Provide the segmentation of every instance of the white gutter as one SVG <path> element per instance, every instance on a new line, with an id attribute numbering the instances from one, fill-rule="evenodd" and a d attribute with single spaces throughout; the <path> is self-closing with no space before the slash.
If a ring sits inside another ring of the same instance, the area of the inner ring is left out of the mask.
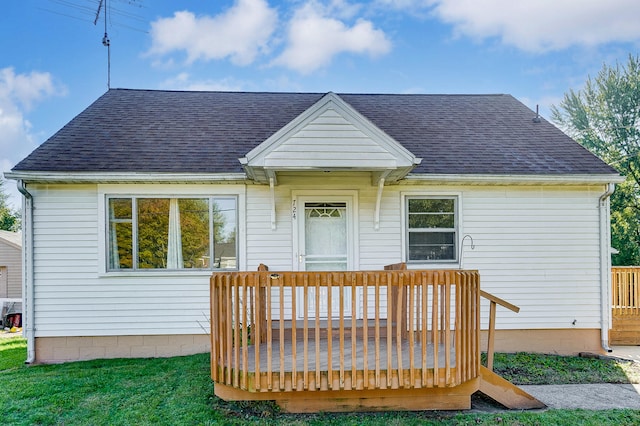
<path id="1" fill-rule="evenodd" d="M 239 182 L 256 179 L 246 173 L 195 173 L 121 172 L 55 172 L 33 171 L 4 172 L 6 178 L 16 180 L 22 180 L 34 183 L 42 182 L 50 183 L 54 182 L 69 183 L 97 183 L 142 182 L 183 183 L 187 181 L 195 183 Z M 624 177 L 614 174 L 590 175 L 586 174 L 560 175 L 501 175 L 479 174 L 408 174 L 398 181 L 398 183 L 409 184 L 415 183 L 484 184 L 488 183 L 499 184 L 597 184 L 620 183 L 624 181 Z"/>
<path id="2" fill-rule="evenodd" d="M 607 352 L 613 352 L 609 345 L 609 335 L 611 308 L 611 253 L 610 228 L 610 205 L 609 198 L 615 189 L 615 184 L 609 183 L 604 193 L 600 196 L 598 208 L 599 210 L 600 230 L 599 234 L 600 244 L 600 256 L 601 310 L 601 344 L 603 349 Z"/>
<path id="3" fill-rule="evenodd" d="M 457 183 L 466 184 L 571 184 L 600 184 L 619 183 L 623 182 L 626 178 L 616 174 L 591 175 L 583 174 L 559 175 L 514 175 L 468 174 L 409 174 L 403 180 L 408 183 L 448 183 L 453 184 Z"/>
<path id="4" fill-rule="evenodd" d="M 27 358 L 25 363 L 29 364 L 34 363 L 36 359 L 35 344 L 35 323 L 34 283 L 33 274 L 34 270 L 33 259 L 33 199 L 32 194 L 28 192 L 24 183 L 22 180 L 17 180 L 17 189 L 24 196 L 23 200 L 22 217 L 22 228 L 23 248 L 22 252 L 23 272 L 23 311 L 22 315 L 24 335 L 27 341 Z"/>
<path id="5" fill-rule="evenodd" d="M 74 183 L 95 183 L 142 182 L 183 183 L 186 181 L 196 183 L 213 183 L 229 181 L 246 181 L 248 176 L 244 173 L 154 173 L 118 172 L 50 172 L 28 171 L 4 172 L 5 178 L 16 180 L 23 180 L 32 183 L 44 182 L 49 183 L 55 182 Z"/>

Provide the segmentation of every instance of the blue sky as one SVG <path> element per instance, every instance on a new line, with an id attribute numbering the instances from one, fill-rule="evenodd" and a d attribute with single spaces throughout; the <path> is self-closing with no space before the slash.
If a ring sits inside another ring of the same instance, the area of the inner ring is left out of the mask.
<path id="1" fill-rule="evenodd" d="M 604 64 L 625 63 L 629 54 L 638 55 L 640 48 L 639 0 L 539 0 L 532 2 L 505 0 L 224 0 L 214 1 L 106 0 L 107 30 L 111 45 L 111 88 L 191 90 L 354 92 L 359 93 L 510 93 L 534 110 L 538 103 L 543 116 L 548 117 L 550 105 L 558 103 L 569 89 L 580 89 L 589 75 L 595 76 Z M 0 166 L 7 171 L 107 90 L 107 48 L 102 45 L 105 27 L 103 6 L 94 25 L 100 0 L 5 0 L 0 18 Z M 12 181 L 6 183 L 13 205 L 20 205 Z"/>

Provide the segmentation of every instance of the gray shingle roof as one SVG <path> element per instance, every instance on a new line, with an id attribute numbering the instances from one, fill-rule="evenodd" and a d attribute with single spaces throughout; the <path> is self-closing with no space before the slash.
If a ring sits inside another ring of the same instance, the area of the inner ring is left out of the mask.
<path id="1" fill-rule="evenodd" d="M 14 167 L 13 171 L 70 172 L 132 172 L 215 173 L 242 172 L 239 159 L 319 100 L 324 94 L 310 93 L 190 92 L 111 89 Z M 618 174 L 614 170 L 545 120 L 533 123 L 534 113 L 510 95 L 406 95 L 384 94 L 338 94 L 343 100 L 423 161 L 412 173 L 439 174 L 518 174 L 523 175 Z"/>

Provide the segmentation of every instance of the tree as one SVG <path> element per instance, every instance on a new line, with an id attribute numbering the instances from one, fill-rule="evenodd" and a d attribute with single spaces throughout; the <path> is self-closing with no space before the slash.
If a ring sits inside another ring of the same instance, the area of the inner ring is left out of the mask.
<path id="1" fill-rule="evenodd" d="M 627 65 L 604 66 L 595 78 L 588 78 L 583 89 L 578 91 L 571 90 L 565 94 L 558 107 L 553 106 L 551 110 L 551 119 L 568 134 L 585 147 L 600 157 L 626 177 L 625 182 L 619 184 L 611 198 L 611 213 L 612 245 L 620 252 L 613 257 L 613 265 L 640 265 L 640 64 L 640 56 L 629 55 Z"/>
<path id="2" fill-rule="evenodd" d="M 5 186 L 4 188 L 5 181 L 0 179 L 0 230 L 15 231 L 13 232 L 20 230 L 21 224 L 21 215 L 19 211 L 15 211 L 8 205 L 8 201 L 9 195 L 5 191 Z"/>

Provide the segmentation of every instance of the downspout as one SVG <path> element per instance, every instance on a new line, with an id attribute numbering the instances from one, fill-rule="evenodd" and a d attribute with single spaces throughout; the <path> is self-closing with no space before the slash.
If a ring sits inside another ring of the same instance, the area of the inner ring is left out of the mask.
<path id="1" fill-rule="evenodd" d="M 603 349 L 607 352 L 613 351 L 609 346 L 609 335 L 610 315 L 611 311 L 610 307 L 611 271 L 611 259 L 610 222 L 609 198 L 615 189 L 615 184 L 609 183 L 605 191 L 599 198 L 599 209 L 600 231 L 599 235 L 600 243 L 600 264 L 601 302 L 601 344 Z"/>
<path id="2" fill-rule="evenodd" d="M 34 363 L 36 359 L 35 344 L 35 331 L 34 322 L 35 316 L 34 311 L 35 307 L 34 298 L 34 284 L 33 273 L 34 269 L 33 260 L 33 199 L 32 194 L 28 192 L 22 179 L 17 180 L 17 190 L 24 196 L 23 200 L 22 219 L 23 227 L 23 290 L 23 319 L 24 325 L 23 329 L 27 343 L 27 358 L 25 363 L 30 364 Z"/>

